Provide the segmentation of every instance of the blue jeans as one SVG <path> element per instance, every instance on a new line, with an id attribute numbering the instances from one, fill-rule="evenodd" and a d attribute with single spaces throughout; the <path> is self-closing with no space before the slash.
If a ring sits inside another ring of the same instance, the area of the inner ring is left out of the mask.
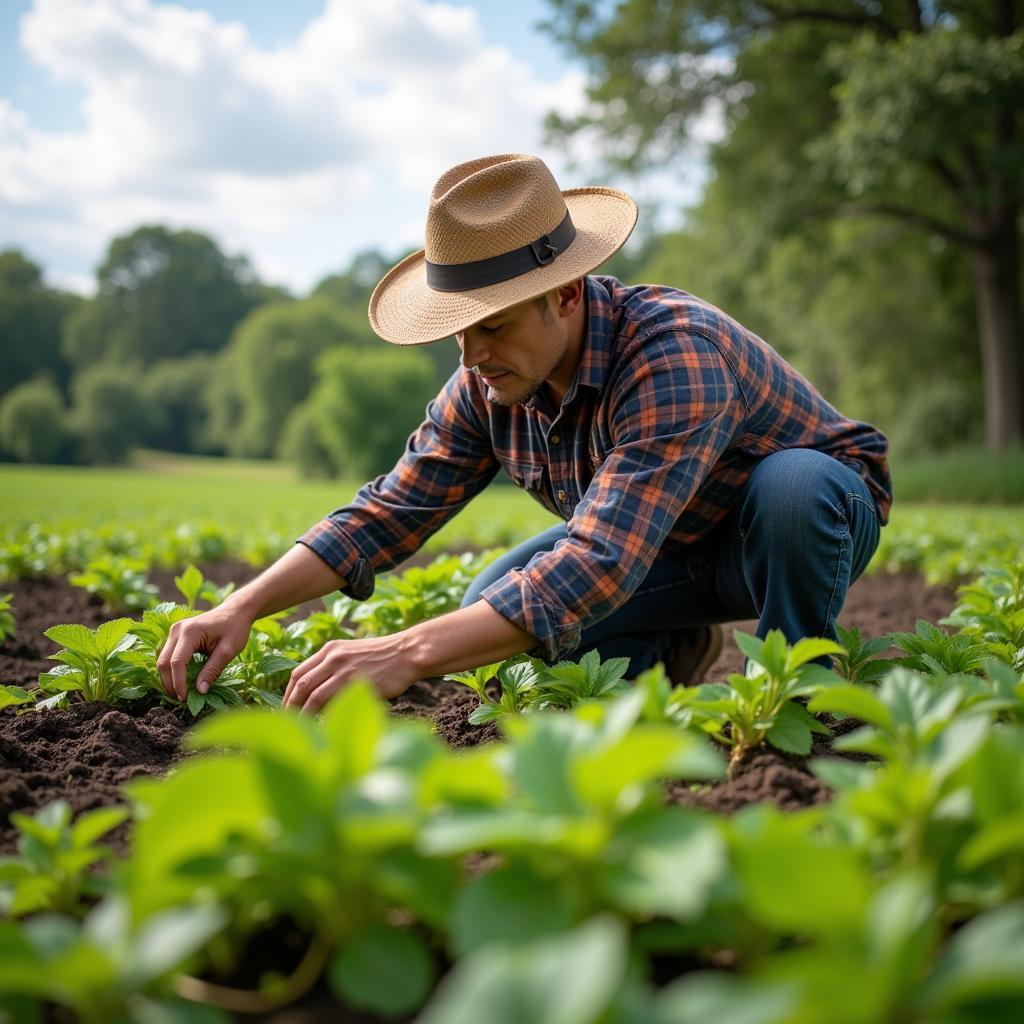
<path id="1" fill-rule="evenodd" d="M 603 658 L 630 657 L 629 678 L 666 658 L 673 629 L 758 618 L 757 637 L 764 638 L 770 629 L 781 629 L 790 644 L 803 637 L 838 639 L 835 624 L 850 585 L 863 572 L 879 544 L 880 524 L 873 499 L 863 479 L 855 471 L 832 457 L 811 449 L 786 449 L 765 457 L 755 468 L 736 506 L 714 530 L 710 543 L 684 559 L 659 555 L 633 596 L 612 614 L 584 630 L 574 659 L 595 648 Z M 535 553 L 553 548 L 567 533 L 565 524 L 557 524 L 505 553 L 472 581 L 461 606 L 475 603 L 483 590 L 513 568 L 523 567 Z M 830 667 L 830 657 L 815 659 Z"/>

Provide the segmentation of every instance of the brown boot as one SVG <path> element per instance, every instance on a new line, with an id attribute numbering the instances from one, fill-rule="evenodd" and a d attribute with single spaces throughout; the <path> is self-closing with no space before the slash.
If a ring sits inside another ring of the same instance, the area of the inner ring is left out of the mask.
<path id="1" fill-rule="evenodd" d="M 673 630 L 669 652 L 665 662 L 666 674 L 673 685 L 695 686 L 703 683 L 705 674 L 721 653 L 723 645 L 723 633 L 719 624 L 690 627 Z"/>

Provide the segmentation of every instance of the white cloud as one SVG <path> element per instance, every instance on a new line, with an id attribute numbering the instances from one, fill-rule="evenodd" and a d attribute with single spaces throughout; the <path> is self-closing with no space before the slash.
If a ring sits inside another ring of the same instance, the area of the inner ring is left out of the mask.
<path id="1" fill-rule="evenodd" d="M 37 0 L 22 20 L 21 44 L 34 61 L 58 78 L 83 89 L 81 131 L 43 132 L 0 96 L 0 221 L 7 227 L 0 245 L 20 245 L 43 264 L 51 278 L 72 287 L 99 263 L 111 238 L 144 222 L 193 227 L 213 234 L 228 252 L 249 254 L 261 276 L 305 291 L 322 275 L 340 268 L 358 250 L 374 246 L 390 253 L 420 243 L 429 189 L 443 169 L 488 152 L 528 151 L 543 155 L 564 188 L 598 180 L 567 169 L 564 153 L 542 146 L 542 119 L 551 108 L 570 115 L 584 108 L 585 75 L 570 65 L 558 81 L 542 80 L 527 59 L 486 38 L 476 10 L 463 4 L 406 0 L 332 0 L 289 46 L 261 49 L 242 24 L 219 22 L 207 12 L 150 0 Z M 592 169 L 596 164 L 594 148 L 584 140 L 575 153 Z M 680 186 L 666 175 L 663 188 L 670 194 Z"/>

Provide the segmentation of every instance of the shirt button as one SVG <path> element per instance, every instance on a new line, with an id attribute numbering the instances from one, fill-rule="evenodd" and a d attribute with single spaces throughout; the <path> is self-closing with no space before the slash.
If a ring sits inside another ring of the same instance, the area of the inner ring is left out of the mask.
<path id="1" fill-rule="evenodd" d="M 556 434 L 551 436 L 549 440 L 551 444 L 558 444 L 560 440 L 560 436 Z"/>
<path id="2" fill-rule="evenodd" d="M 566 491 L 564 489 L 560 489 L 557 493 L 558 500 L 561 502 L 565 502 L 568 496 Z"/>

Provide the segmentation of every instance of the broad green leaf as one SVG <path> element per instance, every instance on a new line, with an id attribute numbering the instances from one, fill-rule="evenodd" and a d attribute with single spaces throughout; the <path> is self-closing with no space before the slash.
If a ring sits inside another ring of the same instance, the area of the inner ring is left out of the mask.
<path id="1" fill-rule="evenodd" d="M 987 912 L 969 922 L 954 934 L 921 992 L 921 1006 L 930 1012 L 964 1006 L 993 997 L 1013 995 L 1024 1001 L 1024 902 L 1017 901 Z"/>
<path id="2" fill-rule="evenodd" d="M 229 916 L 223 908 L 210 905 L 173 908 L 154 915 L 145 921 L 131 942 L 129 955 L 120 967 L 132 987 L 145 984 L 164 973 L 180 965 L 183 960 L 201 948 L 228 923 Z"/>
<path id="3" fill-rule="evenodd" d="M 787 660 L 787 668 L 791 671 L 817 658 L 827 655 L 841 655 L 846 653 L 845 648 L 828 638 L 802 638 L 792 647 Z"/>
<path id="4" fill-rule="evenodd" d="M 91 658 L 99 657 L 101 653 L 93 632 L 83 625 L 73 624 L 54 625 L 44 631 L 44 635 L 67 650 L 83 654 Z"/>
<path id="5" fill-rule="evenodd" d="M 104 807 L 83 813 L 75 822 L 72 828 L 72 844 L 77 847 L 85 847 L 90 845 L 102 836 L 126 820 L 130 815 L 130 809 L 123 807 Z"/>
<path id="6" fill-rule="evenodd" d="M 333 991 L 349 1005 L 388 1016 L 408 1013 L 420 1006 L 432 988 L 436 973 L 435 964 L 422 938 L 414 933 L 380 924 L 372 924 L 354 933 L 334 957 L 328 967 L 328 980 Z"/>
<path id="7" fill-rule="evenodd" d="M 130 618 L 120 618 L 100 624 L 95 633 L 95 645 L 100 657 L 107 657 L 119 649 L 126 649 L 120 645 L 127 643 L 130 647 L 129 632 L 136 623 Z"/>
<path id="8" fill-rule="evenodd" d="M 803 706 L 788 700 L 779 710 L 772 725 L 766 733 L 767 740 L 778 749 L 788 753 L 804 756 L 810 753 L 812 744 L 812 724 L 819 724 Z"/>
<path id="9" fill-rule="evenodd" d="M 571 766 L 581 725 L 570 717 L 556 712 L 543 712 L 531 717 L 527 734 L 516 742 L 512 751 L 513 776 L 525 799 L 541 813 L 556 814 L 577 814 L 582 808 L 571 781 Z"/>
<path id="10" fill-rule="evenodd" d="M 892 715 L 888 707 L 870 690 L 864 687 L 855 685 L 840 685 L 831 688 L 816 696 L 809 702 L 808 709 L 813 712 L 840 712 L 881 728 L 890 728 L 892 724 Z"/>
<path id="11" fill-rule="evenodd" d="M 200 693 L 195 689 L 190 689 L 187 694 L 187 706 L 193 717 L 197 716 L 207 703 L 206 696 Z"/>
<path id="12" fill-rule="evenodd" d="M 7 706 L 30 703 L 35 699 L 34 695 L 21 687 L 10 685 L 0 686 L 0 709 Z"/>
<path id="13" fill-rule="evenodd" d="M 482 950 L 459 961 L 441 983 L 434 998 L 418 1020 L 418 1024 L 540 1024 L 595 1024 L 608 1008 L 623 982 L 627 961 L 627 942 L 623 924 L 612 917 L 598 917 L 562 935 L 541 939 L 520 948 L 499 947 Z"/>
<path id="14" fill-rule="evenodd" d="M 476 878 L 461 888 L 451 909 L 450 932 L 453 951 L 458 956 L 464 956 L 487 944 L 498 942 L 507 943 L 521 943 L 566 930 L 573 924 L 574 917 L 569 888 L 558 881 L 538 875 L 525 864 L 514 863 L 509 866 L 490 871 Z"/>
<path id="15" fill-rule="evenodd" d="M 378 744 L 385 730 L 387 712 L 384 703 L 367 680 L 356 680 L 343 688 L 327 705 L 322 717 L 323 735 L 331 752 L 332 775 L 339 781 L 352 781 L 367 773 L 373 765 Z"/>
<path id="16" fill-rule="evenodd" d="M 863 918 L 870 892 L 869 876 L 856 851 L 847 847 L 824 844 L 802 828 L 802 821 L 810 818 L 782 820 L 777 813 L 757 808 L 763 827 L 758 835 L 744 835 L 733 850 L 737 878 L 741 885 L 745 905 L 754 916 L 770 928 L 801 934 L 827 934 L 858 925 Z"/>
<path id="17" fill-rule="evenodd" d="M 174 577 L 175 584 L 184 597 L 188 608 L 194 610 L 196 601 L 203 587 L 204 581 L 203 575 L 193 564 L 189 564 L 181 576 Z"/>
<path id="18" fill-rule="evenodd" d="M 678 808 L 660 808 L 620 825 L 609 844 L 605 859 L 611 863 L 600 875 L 600 886 L 615 906 L 631 915 L 666 915 L 681 920 L 693 920 L 705 911 L 712 888 L 726 872 L 727 852 L 720 833 L 710 820 Z"/>
<path id="19" fill-rule="evenodd" d="M 311 754 L 322 746 L 315 723 L 308 715 L 292 711 L 274 712 L 260 708 L 245 707 L 227 711 L 208 718 L 184 736 L 182 744 L 186 749 L 202 749 L 212 747 L 226 747 L 246 750 L 252 753 L 265 752 L 289 762 L 298 767 L 308 767 Z"/>
<path id="20" fill-rule="evenodd" d="M 659 1020 L 667 1024 L 772 1024 L 788 1024 L 797 1006 L 797 988 L 791 985 L 752 981 L 719 972 L 693 972 L 665 987 L 658 995 Z"/>
<path id="21" fill-rule="evenodd" d="M 1024 861 L 1024 810 L 1013 816 L 989 823 L 973 834 L 970 839 L 961 850 L 958 859 L 958 864 L 962 869 L 970 871 L 991 860 L 1012 853 Z"/>

